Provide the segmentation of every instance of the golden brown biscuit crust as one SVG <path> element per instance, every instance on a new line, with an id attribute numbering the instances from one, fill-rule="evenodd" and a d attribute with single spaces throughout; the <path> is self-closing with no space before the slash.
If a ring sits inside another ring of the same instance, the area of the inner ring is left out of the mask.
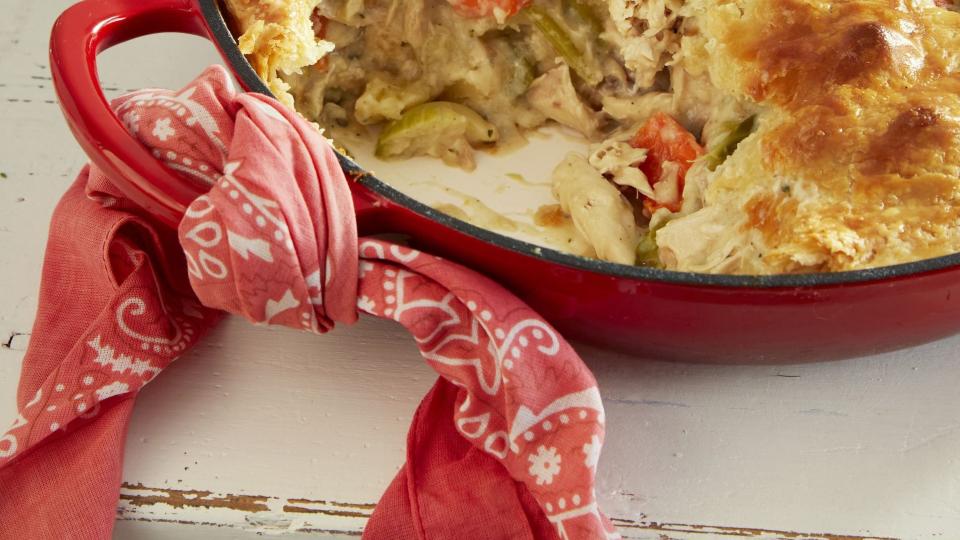
<path id="1" fill-rule="evenodd" d="M 743 93 L 771 108 L 776 121 L 763 133 L 763 167 L 769 179 L 804 178 L 815 186 L 816 198 L 798 202 L 789 191 L 770 189 L 752 196 L 744 205 L 748 218 L 745 226 L 759 232 L 770 251 L 763 262 L 774 272 L 841 270 L 884 265 L 960 251 L 960 15 L 937 8 L 925 8 L 890 0 L 826 1 L 762 0 L 736 24 L 730 24 L 722 40 L 741 66 Z"/>

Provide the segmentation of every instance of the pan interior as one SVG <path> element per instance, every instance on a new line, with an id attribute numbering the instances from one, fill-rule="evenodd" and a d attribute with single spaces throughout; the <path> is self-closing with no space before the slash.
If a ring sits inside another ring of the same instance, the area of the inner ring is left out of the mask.
<path id="1" fill-rule="evenodd" d="M 362 176 L 360 182 L 370 190 L 395 203 L 447 227 L 503 248 L 572 268 L 616 277 L 683 285 L 734 288 L 786 288 L 832 286 L 893 279 L 960 266 L 960 253 L 897 265 L 843 272 L 807 274 L 788 274 L 756 276 L 689 273 L 623 265 L 571 254 L 535 244 L 525 239 L 515 238 L 477 226 L 442 212 L 398 190 L 349 157 L 339 154 L 342 167 L 349 173 Z M 248 90 L 268 95 L 272 94 L 237 47 L 235 38 L 221 12 L 223 8 L 217 0 L 196 0 L 214 40 L 236 76 Z M 407 171 L 406 178 L 398 178 L 400 184 L 416 182 L 415 177 Z M 524 174 L 518 173 L 531 183 L 543 182 L 542 178 L 526 178 Z M 358 152 L 358 162 L 370 163 L 362 159 L 363 152 Z M 504 169 L 501 174 L 517 172 Z"/>

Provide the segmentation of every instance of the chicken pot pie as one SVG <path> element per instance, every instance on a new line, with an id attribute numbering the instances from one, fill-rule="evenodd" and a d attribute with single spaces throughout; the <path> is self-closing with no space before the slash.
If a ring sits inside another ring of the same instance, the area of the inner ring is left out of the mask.
<path id="1" fill-rule="evenodd" d="M 225 0 L 239 32 L 239 46 L 275 95 L 336 136 L 338 129 L 361 129 L 376 141 L 376 155 L 387 160 L 430 155 L 454 167 L 473 169 L 476 150 L 494 148 L 500 151 L 521 146 L 530 130 L 557 123 L 584 139 L 584 152 L 560 156 L 552 178 L 554 195 L 585 241 L 605 260 L 703 273 L 758 274 L 842 271 L 906 262 L 960 251 L 960 12 L 948 0 Z"/>

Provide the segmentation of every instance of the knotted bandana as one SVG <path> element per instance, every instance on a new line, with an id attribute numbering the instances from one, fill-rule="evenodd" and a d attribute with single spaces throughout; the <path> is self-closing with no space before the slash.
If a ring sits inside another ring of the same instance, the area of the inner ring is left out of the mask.
<path id="1" fill-rule="evenodd" d="M 331 330 L 336 322 L 352 323 L 360 312 L 397 321 L 410 331 L 426 361 L 441 377 L 418 411 L 410 435 L 407 464 L 386 494 L 364 535 L 371 538 L 550 538 L 609 538 L 617 535 L 597 506 L 593 480 L 603 438 L 603 409 L 594 378 L 570 346 L 532 310 L 497 284 L 452 262 L 382 240 L 358 237 L 349 186 L 331 146 L 313 126 L 269 97 L 236 92 L 225 70 L 214 66 L 180 92 L 145 90 L 117 99 L 113 106 L 128 129 L 171 169 L 208 191 L 191 204 L 179 227 L 179 239 L 135 216 L 136 210 L 95 170 L 83 172 L 55 212 L 45 263 L 39 310 L 18 393 L 19 415 L 0 442 L 0 521 L 25 537 L 69 532 L 84 537 L 108 537 L 119 484 L 123 436 L 135 393 L 212 328 L 224 310 L 260 324 L 281 325 L 317 333 Z M 71 503 L 82 509 L 63 511 Z"/>

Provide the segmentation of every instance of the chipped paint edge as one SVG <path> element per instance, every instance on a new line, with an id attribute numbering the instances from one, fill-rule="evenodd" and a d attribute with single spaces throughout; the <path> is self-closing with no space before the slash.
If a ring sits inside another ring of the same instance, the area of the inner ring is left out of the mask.
<path id="1" fill-rule="evenodd" d="M 125 483 L 121 486 L 117 514 L 118 520 L 165 522 L 233 528 L 265 535 L 277 535 L 297 533 L 329 533 L 359 535 L 373 511 L 374 503 L 346 503 L 331 501 L 244 494 L 228 494 L 209 491 L 147 487 L 141 484 Z"/>
<path id="2" fill-rule="evenodd" d="M 257 495 L 216 493 L 208 490 L 188 490 L 148 487 L 141 484 L 124 483 L 121 487 L 117 516 L 118 520 L 173 523 L 189 525 L 233 528 L 264 535 L 300 534 L 304 533 L 360 536 L 367 521 L 373 513 L 375 503 L 357 503 Z M 824 533 L 805 533 L 744 527 L 730 527 L 663 523 L 612 518 L 626 539 L 687 540 L 703 540 L 710 538 L 765 540 L 896 540 L 888 537 L 860 536 Z"/>

